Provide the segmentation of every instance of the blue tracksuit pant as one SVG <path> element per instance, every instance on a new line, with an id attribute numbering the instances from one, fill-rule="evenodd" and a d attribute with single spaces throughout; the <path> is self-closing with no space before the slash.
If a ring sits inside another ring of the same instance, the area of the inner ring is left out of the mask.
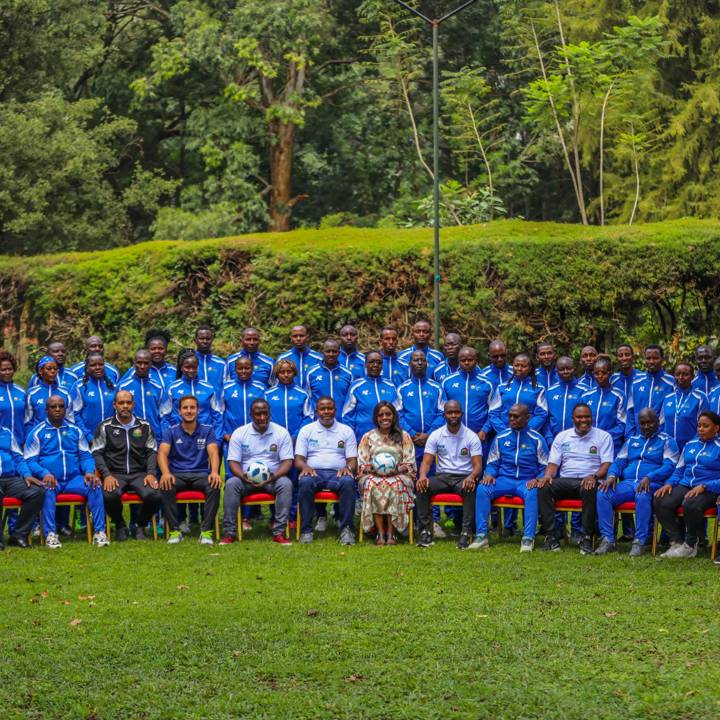
<path id="1" fill-rule="evenodd" d="M 96 532 L 105 532 L 105 513 L 102 488 L 89 486 L 85 482 L 83 476 L 77 476 L 64 483 L 58 482 L 56 489 L 46 489 L 42 511 L 43 530 L 45 535 L 56 532 L 56 498 L 58 494 L 69 493 L 86 496 Z"/>
<path id="2" fill-rule="evenodd" d="M 527 489 L 525 480 L 520 480 L 499 476 L 493 485 L 478 484 L 476 492 L 476 534 L 483 535 L 488 535 L 488 518 L 490 514 L 492 500 L 505 495 L 516 495 L 522 497 L 525 503 L 524 514 L 524 524 L 523 537 L 531 538 L 535 537 L 538 519 L 538 511 L 537 488 Z"/>
<path id="3" fill-rule="evenodd" d="M 603 538 L 614 542 L 615 535 L 614 516 L 613 507 L 626 502 L 636 502 L 636 518 L 634 539 L 644 544 L 649 532 L 652 509 L 653 493 L 662 486 L 658 483 L 651 483 L 649 492 L 639 493 L 635 492 L 635 484 L 631 481 L 622 481 L 617 483 L 615 489 L 604 492 L 597 491 L 597 510 L 600 532 Z"/>

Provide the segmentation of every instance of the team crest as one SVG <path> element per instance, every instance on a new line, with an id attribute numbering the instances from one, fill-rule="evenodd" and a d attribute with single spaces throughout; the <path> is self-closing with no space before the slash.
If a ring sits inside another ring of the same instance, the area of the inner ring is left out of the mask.
<path id="1" fill-rule="evenodd" d="M 591 446 L 589 449 L 589 453 L 593 455 L 597 455 L 598 453 L 598 448 L 595 446 Z"/>
<path id="2" fill-rule="evenodd" d="M 460 456 L 468 456 L 469 454 L 469 449 L 465 447 L 460 450 Z"/>
<path id="3" fill-rule="evenodd" d="M 275 443 L 271 444 L 269 448 L 270 452 L 277 452 L 278 447 L 277 446 Z"/>
<path id="4" fill-rule="evenodd" d="M 132 436 L 136 438 L 140 438 L 142 435 L 142 429 L 140 428 L 136 428 L 132 430 Z"/>
<path id="5" fill-rule="evenodd" d="M 344 449 L 345 447 L 345 443 L 343 440 L 339 440 L 337 446 L 339 449 Z"/>

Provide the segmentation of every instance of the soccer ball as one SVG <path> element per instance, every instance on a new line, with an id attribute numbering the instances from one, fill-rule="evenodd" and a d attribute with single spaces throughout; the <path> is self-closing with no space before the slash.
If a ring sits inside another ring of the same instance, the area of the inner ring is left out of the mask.
<path id="1" fill-rule="evenodd" d="M 270 471 L 266 463 L 259 461 L 252 461 L 250 464 L 246 472 L 249 482 L 256 485 L 263 483 L 269 480 L 270 476 Z"/>
<path id="2" fill-rule="evenodd" d="M 386 451 L 382 451 L 375 454 L 372 459 L 372 465 L 374 470 L 378 475 L 383 476 L 389 475 L 397 469 L 397 458 L 391 453 Z"/>

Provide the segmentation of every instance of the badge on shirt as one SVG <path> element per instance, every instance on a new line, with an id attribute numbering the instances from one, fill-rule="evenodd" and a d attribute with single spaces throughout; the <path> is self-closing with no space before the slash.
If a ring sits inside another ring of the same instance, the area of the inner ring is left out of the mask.
<path id="1" fill-rule="evenodd" d="M 590 446 L 589 451 L 589 453 L 593 455 L 597 455 L 598 454 L 598 450 L 597 446 Z"/>
<path id="2" fill-rule="evenodd" d="M 140 438 L 142 435 L 142 429 L 140 428 L 136 428 L 132 430 L 132 436 L 136 438 Z"/>
<path id="3" fill-rule="evenodd" d="M 561 450 L 564 451 L 569 451 L 571 448 L 571 443 L 569 442 L 565 442 L 561 444 Z"/>
<path id="4" fill-rule="evenodd" d="M 339 440 L 337 446 L 340 449 L 344 449 L 345 447 L 345 443 L 343 440 Z"/>
<path id="5" fill-rule="evenodd" d="M 206 439 L 204 438 L 198 438 L 197 441 L 197 447 L 199 450 L 203 450 L 205 448 L 206 444 Z"/>
<path id="6" fill-rule="evenodd" d="M 277 444 L 272 443 L 269 447 L 270 452 L 277 452 L 278 447 Z"/>
<path id="7" fill-rule="evenodd" d="M 469 454 L 469 448 L 465 447 L 462 447 L 460 451 L 460 456 L 468 456 Z"/>

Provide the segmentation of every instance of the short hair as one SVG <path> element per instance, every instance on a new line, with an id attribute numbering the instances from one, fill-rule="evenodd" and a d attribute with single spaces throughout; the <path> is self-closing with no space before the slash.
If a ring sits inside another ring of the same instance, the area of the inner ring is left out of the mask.
<path id="1" fill-rule="evenodd" d="M 588 404 L 583 402 L 579 402 L 581 403 L 577 403 L 573 409 L 572 414 L 574 415 L 575 411 L 579 408 L 583 408 L 587 410 L 592 414 L 592 410 Z"/>
<path id="2" fill-rule="evenodd" d="M 324 395 L 319 397 L 315 404 L 316 408 L 321 402 L 332 402 L 335 407 L 337 406 L 335 399 L 328 395 Z"/>
<path id="3" fill-rule="evenodd" d="M 717 426 L 720 426 L 720 415 L 719 415 L 713 411 L 709 410 L 705 410 L 700 412 L 698 416 L 698 420 L 701 417 L 707 417 L 711 422 Z"/>
<path id="4" fill-rule="evenodd" d="M 656 344 L 650 344 L 645 347 L 643 352 L 646 353 L 649 351 L 658 351 L 661 357 L 664 357 L 664 352 L 661 346 Z"/>
<path id="5" fill-rule="evenodd" d="M 250 406 L 250 410 L 251 414 L 252 412 L 256 406 L 261 404 L 267 407 L 269 411 L 270 407 L 269 403 L 266 399 L 262 398 L 257 398 L 252 401 L 252 402 Z"/>
<path id="6" fill-rule="evenodd" d="M 612 370 L 612 358 L 608 355 L 603 353 L 598 355 L 595 361 L 595 367 L 598 363 L 605 364 Z"/>
<path id="7" fill-rule="evenodd" d="M 197 397 L 193 395 L 183 395 L 183 396 L 179 398 L 178 404 L 178 408 L 182 407 L 183 402 L 190 400 L 194 401 L 197 407 L 199 407 L 199 402 Z"/>
<path id="8" fill-rule="evenodd" d="M 4 350 L 0 350 L 0 363 L 5 362 L 9 362 L 15 372 L 17 369 L 17 360 L 13 354 Z"/>
<path id="9" fill-rule="evenodd" d="M 152 341 L 159 340 L 164 344 L 167 349 L 170 342 L 171 336 L 167 330 L 163 329 L 151 329 L 146 333 L 145 338 L 145 346 L 147 347 Z"/>
<path id="10" fill-rule="evenodd" d="M 276 376 L 281 368 L 287 366 L 291 368 L 296 376 L 298 372 L 297 366 L 294 361 L 293 361 L 288 358 L 284 358 L 277 361 L 274 367 L 273 371 L 273 375 Z"/>
<path id="11" fill-rule="evenodd" d="M 178 354 L 176 369 L 176 379 L 180 379 L 182 376 L 182 366 L 187 359 L 193 358 L 197 359 L 196 353 L 194 349 L 190 348 L 182 348 Z"/>
<path id="12" fill-rule="evenodd" d="M 616 349 L 616 353 L 620 351 L 620 349 L 625 348 L 629 349 L 634 355 L 634 348 L 630 345 L 626 343 L 622 344 L 618 345 Z"/>
<path id="13" fill-rule="evenodd" d="M 214 335 L 213 329 L 207 324 L 201 324 L 196 327 L 195 333 L 195 337 L 197 337 L 198 333 L 202 331 L 208 331 L 212 334 Z"/>

